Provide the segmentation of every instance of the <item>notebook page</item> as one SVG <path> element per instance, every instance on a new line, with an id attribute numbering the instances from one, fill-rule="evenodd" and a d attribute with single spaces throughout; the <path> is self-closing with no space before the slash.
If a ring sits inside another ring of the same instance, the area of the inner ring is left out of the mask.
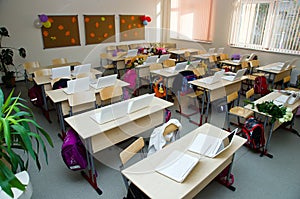
<path id="1" fill-rule="evenodd" d="M 173 151 L 179 155 L 174 155 L 174 153 L 173 153 L 166 159 L 170 159 L 170 157 L 174 157 L 174 159 L 172 160 L 166 161 L 156 169 L 156 171 L 178 182 L 183 182 L 184 180 L 198 162 L 198 158 L 196 158 L 190 155 L 181 153 L 177 151 Z"/>

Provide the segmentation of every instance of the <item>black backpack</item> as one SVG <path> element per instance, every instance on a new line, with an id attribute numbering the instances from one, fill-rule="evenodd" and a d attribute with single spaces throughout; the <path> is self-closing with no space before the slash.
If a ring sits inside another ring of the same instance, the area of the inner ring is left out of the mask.
<path id="1" fill-rule="evenodd" d="M 265 143 L 264 130 L 263 125 L 253 117 L 251 117 L 246 120 L 244 125 L 242 128 L 242 136 L 247 139 L 246 145 L 251 148 L 257 150 L 258 150 L 263 147 L 264 147 Z"/>
<path id="2" fill-rule="evenodd" d="M 32 104 L 38 107 L 42 107 L 44 103 L 43 99 L 41 86 L 40 86 L 36 84 L 34 84 L 34 86 L 28 90 L 28 95 L 30 100 Z"/>

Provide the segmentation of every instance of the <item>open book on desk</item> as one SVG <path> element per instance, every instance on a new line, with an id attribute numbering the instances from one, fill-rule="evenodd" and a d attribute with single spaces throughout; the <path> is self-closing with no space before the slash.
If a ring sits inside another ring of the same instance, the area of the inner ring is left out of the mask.
<path id="1" fill-rule="evenodd" d="M 178 151 L 174 151 L 154 170 L 157 172 L 177 182 L 182 183 L 186 178 L 199 161 L 199 159 L 190 155 Z"/>
<path id="2" fill-rule="evenodd" d="M 209 157 L 214 158 L 228 148 L 229 148 L 232 143 L 234 135 L 237 133 L 238 129 L 237 127 L 236 129 L 232 131 L 229 135 L 224 138 L 216 137 L 206 134 L 200 133 L 197 135 L 193 142 L 188 149 L 190 151 Z"/>

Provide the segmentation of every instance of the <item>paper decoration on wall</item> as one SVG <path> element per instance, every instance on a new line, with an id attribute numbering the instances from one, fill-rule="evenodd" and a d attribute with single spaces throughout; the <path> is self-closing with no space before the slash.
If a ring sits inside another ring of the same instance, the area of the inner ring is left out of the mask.
<path id="1" fill-rule="evenodd" d="M 78 16 L 76 15 L 65 15 L 47 16 L 47 21 L 46 18 L 41 19 L 41 14 L 38 19 L 46 22 L 41 21 L 43 25 L 41 29 L 44 47 L 44 49 L 49 48 L 63 47 L 72 46 L 79 46 L 80 44 L 79 30 L 78 23 Z"/>
<path id="2" fill-rule="evenodd" d="M 145 15 L 120 15 L 120 41 L 124 41 L 141 40 L 145 40 L 145 26 L 140 18 Z"/>
<path id="3" fill-rule="evenodd" d="M 149 16 L 143 15 L 145 16 L 141 16 L 140 18 L 144 26 L 145 24 L 145 26 L 148 25 L 149 22 L 151 22 L 151 17 Z"/>
<path id="4" fill-rule="evenodd" d="M 84 15 L 85 33 L 85 35 L 86 45 L 91 44 L 97 44 L 102 43 L 115 42 L 115 16 L 113 15 Z"/>

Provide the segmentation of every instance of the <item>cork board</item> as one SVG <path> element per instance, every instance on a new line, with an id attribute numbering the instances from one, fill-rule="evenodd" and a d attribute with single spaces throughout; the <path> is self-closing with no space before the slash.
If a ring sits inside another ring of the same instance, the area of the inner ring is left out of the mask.
<path id="1" fill-rule="evenodd" d="M 141 40 L 145 40 L 145 28 L 141 19 L 140 19 L 142 15 L 120 15 L 119 20 L 120 18 L 120 41 L 126 41 Z"/>
<path id="2" fill-rule="evenodd" d="M 86 45 L 91 44 L 107 43 L 114 42 L 116 41 L 115 36 L 115 16 L 113 15 L 84 15 L 85 35 Z"/>
<path id="3" fill-rule="evenodd" d="M 80 46 L 79 28 L 78 25 L 78 16 L 76 15 L 63 15 L 53 16 L 49 15 L 48 19 L 51 23 L 51 27 L 49 28 L 42 27 L 41 29 L 43 41 L 44 49 L 49 48 L 63 47 L 72 46 Z"/>

